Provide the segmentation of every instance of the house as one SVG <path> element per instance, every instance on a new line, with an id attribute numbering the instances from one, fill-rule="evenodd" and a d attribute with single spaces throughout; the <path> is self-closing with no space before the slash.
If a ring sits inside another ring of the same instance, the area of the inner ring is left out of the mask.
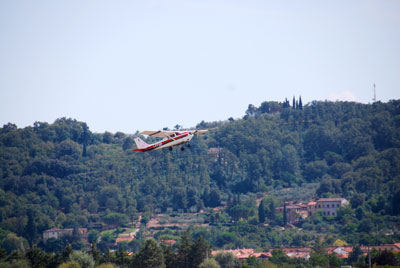
<path id="1" fill-rule="evenodd" d="M 63 229 L 57 228 L 53 228 L 43 232 L 43 242 L 46 243 L 48 239 L 53 238 L 58 239 L 66 235 L 72 235 L 73 233 L 73 228 L 67 228 Z M 89 241 L 88 240 L 88 229 L 86 228 L 79 228 L 78 231 L 81 241 L 82 240 L 85 242 Z"/>
<path id="2" fill-rule="evenodd" d="M 214 256 L 218 254 L 219 253 L 231 253 L 237 258 L 240 260 L 248 259 L 249 257 L 253 256 L 257 258 L 264 259 L 271 257 L 272 257 L 271 253 L 269 252 L 255 252 L 255 250 L 250 248 L 251 249 L 241 249 L 221 250 L 215 250 L 211 252 L 211 255 Z"/>
<path id="3" fill-rule="evenodd" d="M 351 246 L 332 246 L 334 247 L 329 247 L 325 248 L 325 251 L 329 254 L 334 254 L 339 258 L 344 259 L 348 258 L 352 251 L 353 251 L 353 247 Z"/>
<path id="4" fill-rule="evenodd" d="M 372 250 L 374 249 L 380 252 L 383 251 L 389 251 L 393 252 L 398 253 L 400 252 L 400 243 L 396 243 L 392 244 L 386 244 L 375 246 L 370 246 L 370 250 Z M 368 252 L 368 246 L 362 246 L 360 247 L 363 252 Z"/>
<path id="5" fill-rule="evenodd" d="M 231 252 L 234 256 L 240 260 L 248 259 L 249 257 L 253 256 L 257 258 L 268 258 L 272 257 L 272 253 L 274 249 L 270 249 L 269 252 L 257 252 L 251 248 L 246 249 L 240 249 L 220 250 L 216 250 L 212 251 L 211 255 L 214 256 L 220 253 L 224 253 Z M 284 254 L 291 258 L 298 258 L 309 259 L 312 252 L 311 248 L 306 247 L 302 248 L 281 248 L 277 250 L 282 250 Z M 335 254 L 339 258 L 345 259 L 349 257 L 353 250 L 353 246 L 333 246 L 324 248 L 325 251 L 329 254 Z M 400 252 L 400 243 L 396 243 L 392 244 L 387 244 L 376 246 L 370 246 L 370 250 L 375 249 L 379 251 L 383 251 L 386 250 L 394 252 Z M 365 255 L 368 250 L 368 246 L 360 246 Z"/>
<path id="6" fill-rule="evenodd" d="M 43 240 L 45 244 L 47 240 L 51 238 L 53 238 L 57 239 L 67 234 L 65 230 L 63 229 L 57 228 L 54 228 L 44 231 L 43 236 Z"/>
<path id="7" fill-rule="evenodd" d="M 340 207 L 348 205 L 350 203 L 344 198 L 322 198 L 316 201 L 311 201 L 305 204 L 301 203 L 294 204 L 291 202 L 286 202 L 286 211 L 287 221 L 289 224 L 293 224 L 297 222 L 301 219 L 304 219 L 308 217 L 313 215 L 317 211 L 321 211 L 324 216 L 337 216 L 337 211 Z M 283 206 L 276 208 L 276 213 L 283 213 L 284 207 Z"/>
<path id="8" fill-rule="evenodd" d="M 326 216 L 337 216 L 337 210 L 341 207 L 348 205 L 350 203 L 344 198 L 322 198 L 318 200 L 317 199 L 316 210 L 321 210 L 323 215 Z"/>
<path id="9" fill-rule="evenodd" d="M 280 249 L 289 257 L 292 258 L 298 258 L 309 259 L 310 257 L 311 249 L 307 247 L 303 248 L 284 248 Z"/>
<path id="10" fill-rule="evenodd" d="M 310 216 L 316 211 L 317 207 L 317 202 L 313 201 L 311 201 L 307 203 L 307 208 L 308 216 Z"/>
<path id="11" fill-rule="evenodd" d="M 302 218 L 306 218 L 308 215 L 307 209 L 307 205 L 303 204 L 299 203 L 301 204 L 287 204 L 286 207 L 287 222 L 291 224 L 298 222 L 299 219 Z M 276 208 L 276 212 L 281 213 L 283 213 L 284 209 L 283 205 L 282 207 L 280 207 Z"/>

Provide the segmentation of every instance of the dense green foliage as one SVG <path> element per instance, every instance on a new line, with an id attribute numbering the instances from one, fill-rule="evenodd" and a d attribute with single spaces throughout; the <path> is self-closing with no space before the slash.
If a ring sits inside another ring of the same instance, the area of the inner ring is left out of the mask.
<path id="1" fill-rule="evenodd" d="M 386 103 L 363 104 L 346 102 L 313 102 L 294 108 L 275 102 L 263 102 L 260 107 L 250 105 L 243 119 L 214 123 L 200 122 L 198 128 L 219 126 L 208 134 L 193 139 L 191 148 L 182 152 L 163 150 L 146 153 L 133 152 L 132 135 L 121 133 L 92 133 L 86 124 L 72 119 L 60 118 L 53 123 L 35 122 L 33 127 L 20 128 L 10 123 L 0 128 L 0 244 L 8 252 L 18 249 L 22 252 L 40 242 L 42 232 L 53 227 L 89 227 L 96 222 L 126 225 L 140 212 L 144 212 L 143 220 L 148 221 L 152 213 L 169 212 L 197 212 L 204 208 L 227 205 L 227 210 L 210 215 L 211 230 L 193 229 L 201 234 L 215 247 L 250 247 L 267 248 L 281 246 L 306 246 L 322 233 L 330 243 L 339 238 L 353 244 L 393 242 L 399 240 L 400 206 L 400 100 Z M 278 233 L 274 227 L 283 223 L 282 215 L 275 215 L 275 208 L 284 201 L 306 201 L 311 197 L 324 197 L 341 196 L 350 200 L 351 206 L 341 210 L 337 218 L 323 217 L 317 214 L 298 224 L 303 228 L 303 233 L 287 230 Z M 260 213 L 254 200 L 267 192 L 269 196 L 262 203 L 264 214 Z M 59 251 L 74 240 L 71 238 L 63 244 L 55 240 L 51 250 Z M 287 187 L 298 190 L 289 196 L 274 194 Z M 208 148 L 223 148 L 213 152 Z M 72 244 L 77 249 L 82 246 Z M 269 226 L 259 225 L 267 222 Z"/>
<path id="2" fill-rule="evenodd" d="M 278 267 L 297 268 L 304 268 L 327 267 L 340 267 L 346 263 L 360 267 L 365 266 L 368 262 L 368 256 L 363 255 L 362 252 L 356 249 L 347 260 L 340 259 L 333 254 L 327 254 L 318 243 L 314 246 L 309 259 L 295 258 L 290 258 L 281 250 L 272 250 L 272 256 L 268 260 L 258 259 L 252 256 L 245 260 L 240 261 L 232 253 L 219 253 L 213 257 L 205 254 L 209 248 L 208 244 L 201 238 L 194 241 L 186 232 L 181 236 L 179 244 L 175 247 L 173 247 L 163 244 L 158 245 L 153 239 L 148 239 L 137 254 L 130 255 L 122 249 L 113 252 L 107 251 L 103 253 L 98 252 L 93 248 L 87 252 L 81 251 L 72 251 L 69 246 L 63 249 L 61 253 L 46 253 L 35 246 L 24 254 L 20 252 L 15 251 L 7 255 L 4 250 L 0 250 L 0 267 L 14 268 L 95 268 L 141 268 L 145 267 L 184 268 L 209 267 L 234 268 L 274 268 Z M 379 252 L 375 250 L 371 252 L 371 263 L 376 267 L 400 267 L 400 254 L 386 251 Z"/>

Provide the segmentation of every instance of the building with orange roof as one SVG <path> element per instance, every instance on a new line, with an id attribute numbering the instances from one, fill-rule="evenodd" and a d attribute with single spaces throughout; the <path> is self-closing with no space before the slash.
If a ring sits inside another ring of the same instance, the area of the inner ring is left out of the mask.
<path id="1" fill-rule="evenodd" d="M 268 258 L 272 257 L 272 251 L 275 249 L 272 249 L 268 252 L 257 252 L 251 248 L 246 249 L 241 249 L 219 250 L 213 250 L 211 254 L 213 257 L 219 253 L 231 253 L 240 260 L 248 259 L 249 257 L 253 256 L 257 258 Z M 283 248 L 277 249 L 283 251 L 288 257 L 293 258 L 300 258 L 309 259 L 312 252 L 311 248 L 307 247 L 301 248 Z M 353 246 L 333 246 L 331 247 L 326 247 L 324 250 L 329 254 L 335 254 L 338 258 L 347 259 L 353 251 Z M 392 244 L 386 244 L 378 246 L 370 246 L 370 250 L 375 249 L 379 251 L 383 251 L 386 250 L 394 252 L 400 252 L 400 243 L 396 243 Z M 365 255 L 368 251 L 368 246 L 360 246 Z"/>
<path id="2" fill-rule="evenodd" d="M 254 257 L 263 259 L 267 258 L 272 257 L 271 253 L 269 252 L 257 252 L 253 249 L 249 248 L 251 249 L 240 249 L 220 250 L 215 250 L 211 252 L 211 255 L 214 256 L 218 254 L 219 253 L 231 253 L 237 258 L 240 260 L 248 259 L 249 257 L 254 256 Z"/>
<path id="3" fill-rule="evenodd" d="M 374 249 L 380 252 L 383 251 L 399 252 L 400 252 L 400 243 L 396 243 L 392 244 L 386 244 L 374 246 L 369 246 L 370 250 L 372 250 Z M 368 252 L 368 246 L 362 246 L 360 247 L 363 252 Z"/>
<path id="4" fill-rule="evenodd" d="M 317 210 L 321 210 L 324 216 L 337 216 L 337 210 L 341 207 L 348 205 L 350 203 L 344 198 L 321 198 L 317 201 L 316 208 Z"/>

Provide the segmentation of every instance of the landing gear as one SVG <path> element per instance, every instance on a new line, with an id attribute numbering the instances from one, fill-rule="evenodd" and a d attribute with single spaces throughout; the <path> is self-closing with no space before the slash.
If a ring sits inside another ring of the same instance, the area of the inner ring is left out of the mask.
<path id="1" fill-rule="evenodd" d="M 171 147 L 169 147 L 169 151 L 172 151 L 173 148 Z"/>
<path id="2" fill-rule="evenodd" d="M 187 147 L 190 148 L 192 146 L 189 144 L 187 144 Z"/>
<path id="3" fill-rule="evenodd" d="M 182 151 L 186 150 L 185 149 L 183 146 L 179 149 Z"/>

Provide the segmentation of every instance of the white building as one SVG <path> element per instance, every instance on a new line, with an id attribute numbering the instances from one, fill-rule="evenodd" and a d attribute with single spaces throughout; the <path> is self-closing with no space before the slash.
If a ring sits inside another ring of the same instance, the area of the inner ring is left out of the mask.
<path id="1" fill-rule="evenodd" d="M 46 243 L 48 239 L 53 238 L 58 239 L 65 235 L 72 235 L 73 231 L 73 228 L 59 229 L 61 228 L 53 228 L 43 232 L 43 239 L 44 243 Z M 85 241 L 87 241 L 88 236 L 88 232 L 87 228 L 79 228 L 79 230 L 78 230 L 80 238 L 84 240 Z"/>
<path id="2" fill-rule="evenodd" d="M 350 203 L 344 198 L 322 198 L 317 201 L 316 208 L 316 210 L 321 210 L 323 215 L 326 216 L 337 216 L 337 211 L 340 207 L 348 205 Z"/>

